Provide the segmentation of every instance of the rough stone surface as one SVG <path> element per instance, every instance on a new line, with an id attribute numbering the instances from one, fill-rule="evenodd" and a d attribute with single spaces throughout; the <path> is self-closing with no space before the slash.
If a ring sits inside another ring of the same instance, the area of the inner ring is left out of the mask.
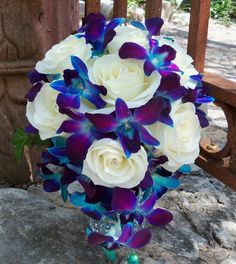
<path id="1" fill-rule="evenodd" d="M 174 213 L 174 219 L 172 223 L 164 228 L 153 228 L 153 238 L 151 243 L 143 249 L 138 251 L 141 264 L 206 264 L 228 264 L 235 263 L 236 247 L 236 193 L 232 191 L 215 179 L 198 170 L 190 175 L 182 177 L 182 184 L 178 189 L 167 193 L 156 205 L 167 208 Z M 0 263 L 9 264 L 21 263 L 28 264 L 37 264 L 48 263 L 52 264 L 95 263 L 105 264 L 101 248 L 91 248 L 86 244 L 85 231 L 88 221 L 78 208 L 75 208 L 68 204 L 63 204 L 56 193 L 52 195 L 44 193 L 40 186 L 31 186 L 28 191 L 19 189 L 7 188 L 0 189 Z M 130 253 L 125 249 L 118 251 L 119 258 L 117 263 L 125 263 L 125 257 Z"/>

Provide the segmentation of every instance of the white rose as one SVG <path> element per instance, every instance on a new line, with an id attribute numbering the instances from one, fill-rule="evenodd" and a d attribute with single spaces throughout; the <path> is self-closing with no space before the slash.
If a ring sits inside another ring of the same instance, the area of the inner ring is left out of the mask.
<path id="1" fill-rule="evenodd" d="M 131 188 L 137 186 L 143 179 L 147 170 L 148 164 L 147 155 L 143 147 L 138 152 L 131 155 L 129 159 L 126 159 L 123 149 L 119 141 L 106 138 L 94 142 L 89 149 L 85 160 L 82 173 L 87 176 L 92 180 L 94 184 L 108 187 L 112 187 Z"/>
<path id="2" fill-rule="evenodd" d="M 56 131 L 61 125 L 63 121 L 67 119 L 67 116 L 59 113 L 58 106 L 56 102 L 59 93 L 50 87 L 51 84 L 45 83 L 35 98 L 34 102 L 28 102 L 26 109 L 26 115 L 29 121 L 33 126 L 39 130 L 40 139 L 44 140 L 52 137 L 57 136 Z"/>
<path id="3" fill-rule="evenodd" d="M 58 74 L 58 73 L 62 74 L 65 69 L 73 69 L 73 67 L 71 63 L 71 56 L 76 56 L 78 57 L 86 63 L 90 58 L 92 54 L 91 48 L 93 47 L 89 44 L 86 44 L 86 41 L 84 37 L 79 38 L 73 35 L 71 35 L 62 41 L 58 44 L 54 45 L 46 54 L 44 59 L 38 62 L 35 67 L 38 72 L 46 74 Z"/>
<path id="4" fill-rule="evenodd" d="M 178 66 L 179 68 L 183 73 L 184 74 L 180 74 L 181 78 L 180 82 L 184 87 L 192 89 L 196 89 L 195 88 L 197 84 L 197 81 L 190 78 L 191 75 L 197 75 L 198 71 L 195 69 L 193 65 L 192 66 L 193 61 L 192 57 L 188 55 L 184 49 L 174 40 L 172 40 L 172 38 L 161 37 L 157 37 L 160 43 L 160 45 L 168 45 L 175 49 L 176 51 L 176 57 L 172 62 Z"/>
<path id="5" fill-rule="evenodd" d="M 114 30 L 116 31 L 116 35 L 113 39 L 108 45 L 108 49 L 109 53 L 117 53 L 121 46 L 126 42 L 134 42 L 142 46 L 143 47 L 148 48 L 148 43 L 147 39 L 148 31 L 145 31 L 140 29 L 133 26 L 119 26 Z"/>
<path id="6" fill-rule="evenodd" d="M 89 74 L 92 81 L 97 84 L 105 86 L 107 90 L 107 95 L 102 98 L 108 103 L 107 108 L 109 105 L 114 107 L 117 98 L 123 99 L 127 104 L 129 108 L 135 108 L 145 104 L 152 98 L 156 90 L 159 86 L 161 78 L 161 75 L 156 71 L 153 72 L 151 76 L 147 77 L 144 72 L 143 67 L 144 62 L 139 60 L 131 59 L 122 59 L 116 54 L 109 54 L 111 55 L 106 55 L 98 59 L 94 64 Z"/>
<path id="7" fill-rule="evenodd" d="M 148 127 L 153 136 L 160 141 L 160 146 L 157 147 L 157 151 L 161 152 L 162 154 L 166 155 L 169 161 L 163 165 L 164 168 L 172 172 L 173 172 L 180 168 L 182 165 L 194 163 L 199 154 L 199 143 L 201 135 L 201 129 L 198 117 L 195 113 L 196 111 L 194 104 L 190 103 L 181 104 L 179 101 L 172 106 L 172 110 L 170 115 L 174 124 L 173 128 L 164 124 L 158 122 Z"/>

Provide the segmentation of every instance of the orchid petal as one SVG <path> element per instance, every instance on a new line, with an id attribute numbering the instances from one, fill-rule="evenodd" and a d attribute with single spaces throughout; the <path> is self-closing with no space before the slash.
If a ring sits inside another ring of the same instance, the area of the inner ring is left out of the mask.
<path id="1" fill-rule="evenodd" d="M 158 48 L 158 54 L 165 54 L 164 60 L 165 62 L 169 62 L 175 59 L 176 57 L 176 50 L 170 46 L 168 45 L 162 45 L 162 46 Z"/>
<path id="2" fill-rule="evenodd" d="M 88 72 L 87 67 L 81 59 L 75 56 L 71 56 L 71 62 L 74 68 L 78 73 L 81 77 L 87 79 L 87 76 Z"/>
<path id="3" fill-rule="evenodd" d="M 103 133 L 107 133 L 112 132 L 116 129 L 118 125 L 116 120 L 112 115 L 100 114 L 91 114 L 87 113 L 86 116 L 89 120 L 96 128 L 99 131 Z"/>
<path id="4" fill-rule="evenodd" d="M 112 205 L 112 209 L 118 211 L 126 211 L 128 212 L 134 210 L 136 206 L 137 200 L 135 195 L 131 190 L 127 189 L 120 188 L 116 188 L 113 190 Z"/>
<path id="5" fill-rule="evenodd" d="M 146 76 L 150 76 L 153 72 L 154 71 L 158 69 L 153 65 L 151 61 L 147 60 L 146 60 L 144 64 L 144 71 Z"/>
<path id="6" fill-rule="evenodd" d="M 37 70 L 35 70 L 33 71 L 28 74 L 27 75 L 28 79 L 29 78 L 31 83 L 34 84 L 38 82 L 45 81 L 43 82 L 48 82 L 48 79 L 46 74 L 39 73 Z"/>
<path id="7" fill-rule="evenodd" d="M 153 177 L 154 184 L 161 185 L 169 189 L 173 189 L 177 188 L 180 184 L 180 181 L 177 179 L 169 177 L 165 177 L 158 175 L 154 174 Z"/>
<path id="8" fill-rule="evenodd" d="M 43 188 L 45 192 L 55 192 L 60 190 L 60 182 L 57 180 L 45 180 L 43 183 Z"/>
<path id="9" fill-rule="evenodd" d="M 139 205 L 139 207 L 143 213 L 148 213 L 154 206 L 156 202 L 157 198 L 157 197 L 156 193 L 152 193 L 148 198 L 141 203 L 141 205 Z"/>
<path id="10" fill-rule="evenodd" d="M 142 143 L 153 146 L 159 146 L 160 144 L 160 142 L 156 139 L 143 127 L 141 127 L 139 131 L 140 135 L 140 139 Z"/>
<path id="11" fill-rule="evenodd" d="M 88 149 L 91 145 L 93 141 L 93 139 L 90 134 L 74 134 L 67 139 L 66 148 L 66 152 L 68 157 L 73 161 L 84 160 L 87 154 Z"/>
<path id="12" fill-rule="evenodd" d="M 135 43 L 131 42 L 125 42 L 121 47 L 119 51 L 119 54 L 120 58 L 125 59 L 131 58 L 136 59 L 142 60 L 146 58 L 147 54 L 147 53 L 146 49 L 139 45 Z"/>
<path id="13" fill-rule="evenodd" d="M 122 230 L 122 232 L 118 240 L 116 241 L 121 244 L 126 244 L 131 238 L 132 237 L 134 228 L 132 223 L 131 222 L 127 222 L 129 223 L 125 224 Z"/>
<path id="14" fill-rule="evenodd" d="M 171 222 L 173 218 L 173 217 L 172 213 L 164 209 L 160 208 L 153 210 L 151 213 L 146 216 L 146 218 L 150 224 L 152 224 L 154 226 L 163 226 Z"/>
<path id="15" fill-rule="evenodd" d="M 156 36 L 160 33 L 160 30 L 164 23 L 163 19 L 162 18 L 154 17 L 155 18 L 146 19 L 145 22 L 146 27 L 149 32 L 149 37 Z"/>
<path id="16" fill-rule="evenodd" d="M 141 30 L 145 31 L 146 29 L 146 28 L 143 23 L 140 22 L 135 20 L 129 20 L 129 23 L 133 26 L 140 29 Z"/>
<path id="17" fill-rule="evenodd" d="M 28 101 L 33 102 L 35 98 L 40 91 L 43 86 L 43 83 L 39 82 L 37 84 L 36 82 L 28 92 L 25 97 Z"/>
<path id="18" fill-rule="evenodd" d="M 106 27 L 106 31 L 112 30 L 117 27 L 117 26 L 125 23 L 126 19 L 121 17 L 117 17 L 119 18 L 115 18 L 110 21 L 107 25 Z"/>
<path id="19" fill-rule="evenodd" d="M 143 125 L 150 125 L 154 123 L 158 120 L 160 115 L 160 111 L 162 111 L 163 106 L 162 101 L 155 98 L 154 98 L 150 100 L 146 104 L 136 109 L 134 113 L 134 120 L 137 122 L 142 124 Z"/>
<path id="20" fill-rule="evenodd" d="M 151 239 L 151 231 L 148 229 L 143 229 L 138 231 L 133 235 L 133 236 L 131 240 L 128 244 L 129 247 L 132 248 L 139 248 L 143 247 L 149 243 Z"/>
<path id="21" fill-rule="evenodd" d="M 63 133 L 61 132 L 70 133 L 79 133 L 83 132 L 83 123 L 81 122 L 76 121 L 78 120 L 66 120 L 66 122 L 65 120 L 57 131 L 57 133 Z"/>
<path id="22" fill-rule="evenodd" d="M 139 186 L 141 188 L 145 190 L 146 189 L 150 188 L 153 184 L 153 180 L 149 171 L 147 171 L 144 178 L 141 182 Z"/>
<path id="23" fill-rule="evenodd" d="M 106 236 L 101 234 L 102 233 L 95 232 L 91 232 L 88 237 L 88 243 L 91 245 L 99 245 L 105 243 L 111 243 L 115 240 L 110 236 Z"/>
<path id="24" fill-rule="evenodd" d="M 78 95 L 64 94 L 60 93 L 57 97 L 57 103 L 59 107 L 61 113 L 64 113 L 63 110 L 64 109 L 68 108 L 77 109 L 80 107 L 80 96 Z"/>
<path id="25" fill-rule="evenodd" d="M 204 128 L 208 126 L 209 125 L 209 121 L 208 121 L 206 113 L 201 110 L 197 108 L 196 111 L 197 116 L 198 116 L 201 127 Z"/>
<path id="26" fill-rule="evenodd" d="M 64 80 L 58 80 L 53 82 L 49 85 L 53 88 L 53 89 L 59 92 L 64 93 L 68 92 L 68 88 L 66 87 L 65 82 Z"/>
<path id="27" fill-rule="evenodd" d="M 90 206 L 88 205 L 82 208 L 81 209 L 82 212 L 92 218 L 98 221 L 100 221 L 102 217 L 102 214 L 92 205 Z"/>
<path id="28" fill-rule="evenodd" d="M 132 115 L 126 103 L 120 98 L 119 97 L 116 101 L 115 107 L 116 109 L 116 118 L 121 121 L 128 121 L 131 117 Z"/>
<path id="29" fill-rule="evenodd" d="M 156 93 L 156 95 L 161 96 L 171 101 L 177 100 L 183 97 L 187 91 L 183 86 L 180 86 L 180 77 L 179 75 L 175 73 L 172 73 L 162 78 L 160 85 L 157 90 Z"/>

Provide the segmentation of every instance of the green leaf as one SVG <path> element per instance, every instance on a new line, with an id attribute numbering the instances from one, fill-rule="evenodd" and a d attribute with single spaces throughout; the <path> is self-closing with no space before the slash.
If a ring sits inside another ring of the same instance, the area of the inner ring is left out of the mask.
<path id="1" fill-rule="evenodd" d="M 22 159 L 24 151 L 24 146 L 31 146 L 32 144 L 32 140 L 26 132 L 21 128 L 18 128 L 13 136 L 12 141 L 15 151 L 15 156 L 18 162 L 19 161 Z"/>

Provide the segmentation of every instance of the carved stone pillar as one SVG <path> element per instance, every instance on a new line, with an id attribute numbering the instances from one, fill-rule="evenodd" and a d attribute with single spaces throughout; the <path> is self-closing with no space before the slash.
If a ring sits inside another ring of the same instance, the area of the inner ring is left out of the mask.
<path id="1" fill-rule="evenodd" d="M 55 1 L 41 0 L 0 0 L 0 182 L 3 181 L 11 183 L 21 183 L 28 180 L 29 174 L 27 167 L 25 163 L 17 164 L 13 154 L 13 150 L 11 144 L 11 138 L 16 128 L 24 126 L 26 121 L 25 116 L 25 103 L 24 96 L 26 92 L 30 87 L 26 75 L 34 66 L 37 60 L 43 58 L 45 52 L 55 43 L 63 39 L 71 33 L 76 30 L 79 24 L 79 0 L 59 0 Z"/>

